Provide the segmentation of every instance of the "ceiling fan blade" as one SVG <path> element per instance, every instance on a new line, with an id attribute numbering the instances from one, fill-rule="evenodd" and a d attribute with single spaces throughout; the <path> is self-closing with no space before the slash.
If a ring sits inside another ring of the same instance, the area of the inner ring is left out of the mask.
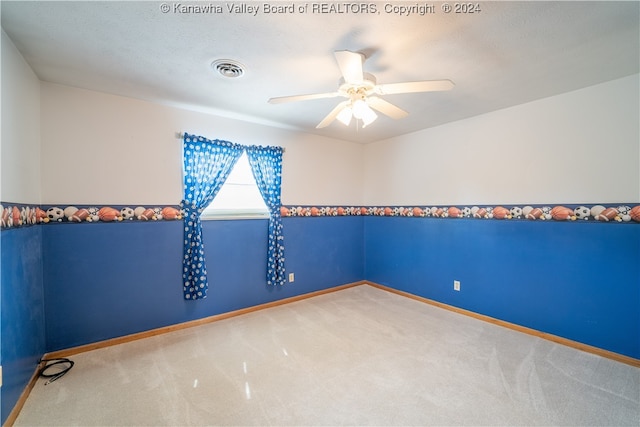
<path id="1" fill-rule="evenodd" d="M 350 101 L 343 101 L 336 106 L 316 127 L 317 128 L 323 128 L 327 126 L 336 119 L 336 118 L 341 111 L 349 105 Z"/>
<path id="2" fill-rule="evenodd" d="M 372 96 L 373 97 L 368 97 L 367 101 L 370 107 L 394 119 L 398 119 L 406 117 L 409 113 L 383 99 L 378 97 Z"/>
<path id="3" fill-rule="evenodd" d="M 430 81 L 422 81 L 397 83 L 378 85 L 374 88 L 375 93 L 382 95 L 405 93 L 407 93 L 437 91 L 443 91 L 450 90 L 455 86 L 453 82 L 449 80 L 434 80 Z"/>
<path id="4" fill-rule="evenodd" d="M 334 52 L 335 57 L 345 82 L 351 84 L 357 84 L 363 82 L 363 70 L 362 65 L 365 57 L 360 53 L 345 50 L 343 51 L 338 51 Z"/>
<path id="5" fill-rule="evenodd" d="M 324 93 L 312 94 L 300 95 L 277 97 L 271 98 L 267 101 L 272 104 L 276 104 L 289 102 L 309 100 L 328 98 L 332 98 L 335 97 L 340 96 L 340 92 L 332 92 L 328 93 Z"/>

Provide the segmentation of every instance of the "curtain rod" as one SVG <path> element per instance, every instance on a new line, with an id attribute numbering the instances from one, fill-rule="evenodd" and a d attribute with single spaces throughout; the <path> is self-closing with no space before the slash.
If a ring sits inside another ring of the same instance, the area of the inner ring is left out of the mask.
<path id="1" fill-rule="evenodd" d="M 183 140 L 184 134 L 187 132 L 176 132 L 175 137 L 177 138 L 175 139 Z M 282 151 L 283 153 L 287 150 L 283 147 L 280 148 L 282 148 Z"/>

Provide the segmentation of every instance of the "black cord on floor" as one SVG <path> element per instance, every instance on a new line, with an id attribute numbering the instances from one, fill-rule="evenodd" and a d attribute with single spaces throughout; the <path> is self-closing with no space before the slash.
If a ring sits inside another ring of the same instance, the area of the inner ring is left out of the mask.
<path id="1" fill-rule="evenodd" d="M 72 360 L 65 358 L 58 358 L 54 359 L 43 359 L 39 360 L 39 363 L 45 363 L 45 365 L 38 371 L 38 375 L 45 378 L 50 378 L 44 383 L 47 385 L 55 381 L 63 376 L 74 366 L 74 362 Z M 67 364 L 68 366 L 64 367 L 60 370 L 53 373 L 46 373 L 47 370 L 57 365 L 61 365 L 62 364 Z"/>

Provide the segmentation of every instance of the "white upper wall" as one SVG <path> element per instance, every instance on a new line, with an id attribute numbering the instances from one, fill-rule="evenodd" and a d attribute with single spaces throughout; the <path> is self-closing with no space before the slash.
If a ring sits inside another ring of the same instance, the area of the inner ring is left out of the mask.
<path id="1" fill-rule="evenodd" d="M 179 130 L 244 144 L 275 145 L 285 146 L 282 202 L 288 205 L 383 205 L 437 205 L 640 202 L 640 75 L 632 76 L 369 145 L 360 145 L 87 90 L 40 82 L 4 32 L 2 36 L 2 166 L 1 201 L 52 204 L 178 204 L 182 197 L 181 146 L 175 135 Z"/>
<path id="2" fill-rule="evenodd" d="M 440 205 L 640 202 L 640 74 L 628 77 L 395 138 L 364 146 L 364 203 L 368 205 Z"/>
<path id="3" fill-rule="evenodd" d="M 2 30 L 1 39 L 1 102 L 2 106 L 1 119 L 1 168 L 0 201 L 30 204 L 39 204 L 40 198 L 40 82 L 32 70 L 23 58 L 9 37 Z"/>
<path id="4" fill-rule="evenodd" d="M 305 134 L 122 97 L 43 82 L 41 86 L 42 136 L 42 204 L 178 204 L 182 198 L 182 176 L 181 143 L 176 137 L 176 132 L 188 132 L 209 138 L 226 140 L 245 145 L 276 145 L 284 147 L 282 197 L 283 204 L 351 204 L 358 205 L 362 203 L 362 145 Z"/>

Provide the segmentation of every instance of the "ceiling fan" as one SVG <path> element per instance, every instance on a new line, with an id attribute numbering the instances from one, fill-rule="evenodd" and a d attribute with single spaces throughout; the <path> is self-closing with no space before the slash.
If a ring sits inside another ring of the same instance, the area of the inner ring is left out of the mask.
<path id="1" fill-rule="evenodd" d="M 449 80 L 437 80 L 382 84 L 377 84 L 375 77 L 368 73 L 363 72 L 363 63 L 366 58 L 362 53 L 345 50 L 333 52 L 342 75 L 339 84 L 338 90 L 334 92 L 289 96 L 270 98 L 268 102 L 272 104 L 337 97 L 340 96 L 348 99 L 340 102 L 315 128 L 324 128 L 337 119 L 347 126 L 353 117 L 362 120 L 364 128 L 377 118 L 376 110 L 394 119 L 406 117 L 409 113 L 376 95 L 383 95 L 435 91 L 445 91 L 454 88 L 454 83 Z"/>

